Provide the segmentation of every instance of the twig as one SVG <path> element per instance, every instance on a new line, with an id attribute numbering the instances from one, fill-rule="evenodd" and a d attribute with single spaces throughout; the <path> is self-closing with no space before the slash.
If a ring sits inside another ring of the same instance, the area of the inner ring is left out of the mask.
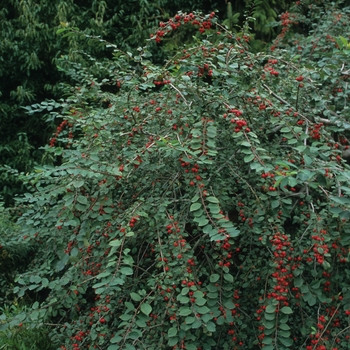
<path id="1" fill-rule="evenodd" d="M 167 84 L 170 86 L 178 92 L 185 102 L 185 103 L 190 109 L 192 102 L 188 103 L 188 102 L 184 96 L 178 88 L 176 87 L 171 83 Z"/>
<path id="2" fill-rule="evenodd" d="M 245 179 L 238 175 L 230 165 L 227 166 L 231 169 L 231 170 L 239 179 L 244 181 L 250 189 L 252 193 L 253 193 L 259 204 L 262 209 L 264 209 L 263 205 L 262 205 L 260 200 L 258 196 L 255 191 L 254 191 L 252 187 Z"/>
<path id="3" fill-rule="evenodd" d="M 322 339 L 323 334 L 325 333 L 329 326 L 336 314 L 340 306 L 340 304 L 339 304 L 333 313 L 329 320 L 327 324 L 324 328 L 320 335 L 319 339 Z M 313 348 L 313 350 L 315 350 L 317 345 L 316 343 Z"/>
<path id="4" fill-rule="evenodd" d="M 298 116 L 299 115 L 307 121 L 310 121 L 306 116 L 302 114 L 298 111 L 288 102 L 271 90 L 266 84 L 262 84 L 263 87 L 273 96 L 282 103 L 288 106 L 297 112 L 298 112 Z M 322 118 L 318 118 L 319 122 L 329 125 L 337 125 L 337 123 L 328 119 Z M 275 130 L 276 129 L 272 130 L 272 133 L 276 131 Z M 277 131 L 280 129 L 278 125 L 278 129 L 276 130 Z"/>

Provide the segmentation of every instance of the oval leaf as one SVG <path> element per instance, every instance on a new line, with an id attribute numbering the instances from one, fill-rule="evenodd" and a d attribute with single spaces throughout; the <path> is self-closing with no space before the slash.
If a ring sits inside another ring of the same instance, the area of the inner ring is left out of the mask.
<path id="1" fill-rule="evenodd" d="M 197 202 L 195 203 L 193 203 L 190 208 L 191 213 L 192 212 L 198 210 L 201 206 L 201 204 Z"/>
<path id="2" fill-rule="evenodd" d="M 151 312 L 152 311 L 152 307 L 148 304 L 147 303 L 143 303 L 141 306 L 141 312 L 148 316 Z"/>

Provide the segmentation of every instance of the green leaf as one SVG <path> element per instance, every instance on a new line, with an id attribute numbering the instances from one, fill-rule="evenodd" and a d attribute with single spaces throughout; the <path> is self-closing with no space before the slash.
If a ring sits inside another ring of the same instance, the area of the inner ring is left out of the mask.
<path id="1" fill-rule="evenodd" d="M 283 127 L 280 131 L 280 132 L 285 133 L 290 133 L 291 131 L 290 127 Z"/>
<path id="2" fill-rule="evenodd" d="M 83 186 L 85 182 L 84 180 L 75 180 L 74 182 L 73 180 L 73 185 L 75 188 L 79 188 Z"/>
<path id="3" fill-rule="evenodd" d="M 240 232 L 239 230 L 234 227 L 229 227 L 231 228 L 226 228 L 226 230 L 230 237 L 234 238 L 235 237 L 239 236 Z"/>
<path id="4" fill-rule="evenodd" d="M 266 310 L 265 308 L 266 313 L 275 313 L 276 307 L 275 305 L 269 304 L 268 306 L 267 304 Z"/>
<path id="5" fill-rule="evenodd" d="M 317 301 L 315 296 L 309 291 L 303 295 L 303 299 L 308 302 L 309 306 L 313 306 L 315 305 Z"/>
<path id="6" fill-rule="evenodd" d="M 213 231 L 213 227 L 211 225 L 207 225 L 202 228 L 203 233 L 211 233 Z"/>
<path id="7" fill-rule="evenodd" d="M 216 326 L 214 322 L 210 321 L 208 322 L 207 322 L 206 326 L 208 331 L 212 333 L 214 333 L 216 330 Z"/>
<path id="8" fill-rule="evenodd" d="M 186 296 L 189 292 L 189 288 L 188 287 L 184 287 L 181 292 L 182 295 Z"/>
<path id="9" fill-rule="evenodd" d="M 293 345 L 293 339 L 289 338 L 285 338 L 281 336 L 279 337 L 278 338 L 279 342 L 281 342 L 284 346 L 289 347 Z"/>
<path id="10" fill-rule="evenodd" d="M 209 222 L 209 220 L 205 218 L 199 218 L 198 220 L 194 220 L 198 223 L 198 226 L 202 227 L 207 225 Z"/>
<path id="11" fill-rule="evenodd" d="M 284 314 L 292 314 L 293 312 L 291 308 L 286 306 L 282 307 L 280 311 Z"/>
<path id="12" fill-rule="evenodd" d="M 198 290 L 194 292 L 193 297 L 198 298 L 202 298 L 204 297 L 204 293 L 201 291 Z"/>
<path id="13" fill-rule="evenodd" d="M 221 210 L 219 206 L 219 205 L 211 203 L 211 204 L 208 205 L 208 209 L 209 208 L 211 213 L 214 214 L 219 214 Z"/>
<path id="14" fill-rule="evenodd" d="M 224 302 L 224 306 L 228 309 L 231 310 L 235 309 L 235 304 L 230 300 Z"/>
<path id="15" fill-rule="evenodd" d="M 118 350 L 120 347 L 116 345 L 112 344 L 113 345 L 109 345 L 109 348 L 108 346 L 107 350 Z M 111 341 L 112 343 L 112 340 Z"/>
<path id="16" fill-rule="evenodd" d="M 178 294 L 177 299 L 181 304 L 185 304 L 189 303 L 190 300 L 189 297 L 181 295 L 179 295 Z"/>
<path id="17" fill-rule="evenodd" d="M 122 340 L 122 337 L 118 335 L 116 335 L 109 341 L 112 343 L 116 343 Z"/>
<path id="18" fill-rule="evenodd" d="M 216 198 L 212 196 L 210 196 L 206 198 L 207 201 L 211 203 L 219 203 L 219 200 Z"/>
<path id="19" fill-rule="evenodd" d="M 330 213 L 334 214 L 333 217 L 339 217 L 340 213 L 343 212 L 342 208 L 338 207 L 332 207 L 329 209 Z"/>
<path id="20" fill-rule="evenodd" d="M 179 310 L 179 315 L 182 316 L 187 316 L 191 314 L 192 312 L 192 310 L 188 307 L 182 306 L 184 307 L 180 307 Z"/>
<path id="21" fill-rule="evenodd" d="M 279 200 L 272 200 L 271 203 L 271 208 L 274 209 L 278 207 L 279 205 Z"/>
<path id="22" fill-rule="evenodd" d="M 290 330 L 290 326 L 288 324 L 284 323 L 280 323 L 279 328 L 282 330 Z"/>
<path id="23" fill-rule="evenodd" d="M 119 318 L 123 321 L 128 321 L 132 319 L 132 315 L 130 314 L 122 314 Z"/>
<path id="24" fill-rule="evenodd" d="M 201 208 L 201 203 L 195 202 L 197 203 L 193 203 L 190 207 L 190 211 L 192 212 L 197 210 Z"/>
<path id="25" fill-rule="evenodd" d="M 125 275 L 133 275 L 133 269 L 130 267 L 121 267 L 120 270 L 121 273 Z"/>
<path id="26" fill-rule="evenodd" d="M 169 337 L 168 342 L 167 344 L 172 347 L 173 347 L 178 343 L 178 339 L 180 339 L 176 336 L 174 337 Z"/>
<path id="27" fill-rule="evenodd" d="M 41 277 L 39 276 L 31 276 L 30 278 L 30 282 L 33 283 L 40 283 L 41 281 Z"/>
<path id="28" fill-rule="evenodd" d="M 330 199 L 337 203 L 342 205 L 346 205 L 350 204 L 350 198 L 345 197 L 341 197 L 329 196 Z"/>
<path id="29" fill-rule="evenodd" d="M 168 329 L 168 337 L 175 337 L 178 333 L 178 332 L 177 328 L 173 327 L 172 327 Z"/>
<path id="30" fill-rule="evenodd" d="M 132 292 L 130 294 L 131 299 L 137 302 L 141 301 L 142 299 L 140 295 L 136 293 Z"/>
<path id="31" fill-rule="evenodd" d="M 295 278 L 294 281 L 294 286 L 298 288 L 300 288 L 302 285 L 304 281 L 303 281 L 302 277 L 299 276 Z"/>
<path id="32" fill-rule="evenodd" d="M 305 165 L 306 165 L 308 166 L 312 164 L 313 160 L 313 159 L 306 155 L 303 156 L 303 157 Z"/>
<path id="33" fill-rule="evenodd" d="M 263 343 L 267 345 L 272 344 L 273 340 L 271 337 L 265 337 L 263 341 Z M 263 349 L 267 350 L 266 349 L 265 345 L 262 349 Z"/>
<path id="34" fill-rule="evenodd" d="M 298 183 L 298 181 L 293 177 L 288 177 L 288 185 L 292 187 L 295 187 Z"/>
<path id="35" fill-rule="evenodd" d="M 279 333 L 279 337 L 284 338 L 289 338 L 291 334 L 291 332 L 289 331 L 280 329 Z"/>
<path id="36" fill-rule="evenodd" d="M 264 316 L 266 320 L 270 321 L 275 319 L 276 317 L 275 313 L 265 313 Z"/>
<path id="37" fill-rule="evenodd" d="M 205 305 L 206 304 L 206 300 L 203 298 L 196 298 L 195 300 L 195 304 L 201 306 Z"/>
<path id="38" fill-rule="evenodd" d="M 56 271 L 61 271 L 65 268 L 67 261 L 66 261 L 61 260 L 57 262 L 56 267 Z"/>
<path id="39" fill-rule="evenodd" d="M 185 318 L 185 323 L 189 325 L 193 324 L 196 320 L 196 318 L 192 316 L 189 316 Z"/>
<path id="40" fill-rule="evenodd" d="M 232 275 L 227 273 L 225 274 L 224 275 L 224 279 L 229 282 L 232 283 L 233 283 L 234 280 Z"/>
<path id="41" fill-rule="evenodd" d="M 96 276 L 96 278 L 101 279 L 103 278 L 111 275 L 111 272 L 109 271 L 105 271 L 101 273 Z"/>
<path id="42" fill-rule="evenodd" d="M 134 340 L 140 338 L 142 336 L 142 332 L 140 330 L 133 328 L 135 329 L 132 329 L 130 333 L 129 332 L 127 336 L 129 339 L 133 339 Z"/>
<path id="43" fill-rule="evenodd" d="M 132 311 L 135 310 L 135 306 L 130 302 L 126 302 L 124 303 L 126 307 L 126 308 Z"/>
<path id="44" fill-rule="evenodd" d="M 251 154 L 246 156 L 245 155 L 244 159 L 243 159 L 245 163 L 248 163 L 252 161 L 255 157 L 255 156 L 254 154 Z"/>
<path id="45" fill-rule="evenodd" d="M 225 239 L 226 237 L 222 234 L 216 234 L 214 233 L 216 232 L 210 234 L 210 241 L 220 241 Z"/>
<path id="46" fill-rule="evenodd" d="M 205 314 L 210 312 L 210 309 L 206 306 L 197 306 L 196 304 L 195 309 L 199 314 Z"/>
<path id="47" fill-rule="evenodd" d="M 125 344 L 125 350 L 136 350 L 136 349 L 133 345 L 129 344 Z M 131 339 L 136 339 L 140 337 L 142 335 L 137 334 L 137 337 Z"/>
<path id="48" fill-rule="evenodd" d="M 211 283 L 215 283 L 219 280 L 220 276 L 219 274 L 212 274 L 210 277 L 210 281 Z"/>
<path id="49" fill-rule="evenodd" d="M 118 167 L 108 167 L 108 171 L 112 174 L 117 176 L 121 176 L 122 174 L 119 169 L 119 165 Z"/>
<path id="50" fill-rule="evenodd" d="M 77 198 L 77 200 L 79 203 L 84 205 L 88 203 L 88 201 L 86 197 L 81 195 L 80 194 Z"/>
<path id="51" fill-rule="evenodd" d="M 271 329 L 273 328 L 274 330 L 275 326 L 275 320 L 270 321 L 268 320 L 263 320 L 263 322 L 262 322 L 265 328 L 267 329 Z"/>
<path id="52" fill-rule="evenodd" d="M 328 185 L 327 182 L 327 181 L 324 175 L 320 174 L 317 174 L 316 178 L 318 183 L 322 186 L 324 186 L 324 187 Z"/>
<path id="53" fill-rule="evenodd" d="M 143 303 L 141 306 L 141 312 L 148 316 L 151 313 L 152 309 L 151 305 L 150 305 L 147 303 Z"/>
<path id="54" fill-rule="evenodd" d="M 198 201 L 200 197 L 197 195 L 195 195 L 191 200 L 192 203 L 194 203 Z"/>

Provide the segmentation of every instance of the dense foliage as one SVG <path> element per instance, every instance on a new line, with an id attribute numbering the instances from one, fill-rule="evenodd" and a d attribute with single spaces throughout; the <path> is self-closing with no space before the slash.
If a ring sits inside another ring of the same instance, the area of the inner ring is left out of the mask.
<path id="1" fill-rule="evenodd" d="M 67 97 L 60 101 L 49 100 L 26 108 L 29 116 L 45 110 L 59 124 L 45 151 L 52 165 L 39 167 L 22 179 L 31 190 L 19 204 L 21 232 L 6 243 L 35 245 L 36 254 L 27 270 L 17 275 L 14 293 L 31 304 L 29 308 L 11 317 L 5 313 L 1 317 L 3 332 L 42 326 L 51 327 L 52 346 L 64 349 L 265 349 L 348 349 L 350 333 L 349 204 L 349 109 L 349 7 L 337 8 L 333 3 L 305 6 L 298 2 L 293 11 L 281 15 L 282 30 L 268 53 L 253 53 L 249 46 L 250 36 L 249 21 L 235 36 L 220 25 L 214 14 L 180 13 L 156 29 L 148 45 L 134 54 L 120 50 L 114 44 L 90 37 L 97 45 L 104 44 L 112 59 L 102 59 L 90 53 L 88 69 L 63 55 L 58 64 L 77 85 L 64 87 Z M 180 49 L 162 67 L 151 62 L 152 49 L 187 25 L 196 29 L 195 42 Z M 82 36 L 77 29 L 64 24 L 58 33 L 68 40 Z M 309 35 L 291 34 L 291 28 L 302 24 Z"/>
<path id="2" fill-rule="evenodd" d="M 20 226 L 15 224 L 11 217 L 1 205 L 0 207 L 0 235 L 1 243 L 0 247 L 1 251 L 0 260 L 0 300 L 1 304 L 12 301 L 13 296 L 12 292 L 14 279 L 19 271 L 16 270 L 20 267 L 24 270 L 26 269 L 26 265 L 32 260 L 31 253 L 33 253 L 33 247 L 23 242 L 19 245 L 18 243 L 7 243 L 11 241 L 11 237 L 20 235 L 21 230 Z"/>
<path id="3" fill-rule="evenodd" d="M 217 9 L 221 18 L 226 20 L 226 24 L 237 30 L 235 26 L 242 21 L 244 11 L 250 10 L 251 14 L 258 17 L 255 28 L 260 40 L 266 40 L 277 28 L 266 25 L 277 19 L 277 12 L 286 8 L 290 1 L 282 2 L 270 1 L 235 1 L 232 12 L 232 5 L 223 1 L 173 0 L 115 2 L 114 0 L 99 1 L 95 0 L 83 1 L 64 0 L 38 1 L 2 0 L 0 8 L 0 147 L 0 195 L 8 205 L 13 204 L 13 196 L 26 190 L 17 173 L 31 171 L 35 164 L 42 164 L 46 162 L 40 147 L 46 143 L 55 125 L 41 113 L 30 116 L 25 114 L 24 106 L 47 99 L 60 99 L 64 94 L 61 84 L 62 80 L 69 84 L 68 78 L 57 65 L 57 59 L 63 55 L 69 55 L 70 60 L 75 61 L 85 67 L 89 67 L 88 54 L 102 57 L 108 55 L 104 46 L 99 46 L 87 41 L 78 43 L 77 37 L 70 37 L 68 41 L 55 33 L 60 24 L 68 24 L 89 35 L 100 36 L 114 43 L 121 49 L 134 52 L 136 48 L 143 45 L 154 27 L 180 10 L 186 11 L 197 10 L 208 12 Z M 178 31 L 178 36 L 158 50 L 154 52 L 153 59 L 158 61 L 164 58 L 165 52 L 171 52 L 179 43 L 192 40 L 192 31 Z"/>

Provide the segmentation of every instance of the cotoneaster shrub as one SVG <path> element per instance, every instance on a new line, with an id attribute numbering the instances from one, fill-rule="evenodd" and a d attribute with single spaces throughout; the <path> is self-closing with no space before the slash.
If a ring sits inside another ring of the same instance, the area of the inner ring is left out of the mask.
<path id="1" fill-rule="evenodd" d="M 67 61 L 61 64 L 78 84 L 61 104 L 61 113 L 53 115 L 60 123 L 46 150 L 53 157 L 55 165 L 40 168 L 25 177 L 32 190 L 23 200 L 21 241 L 39 243 L 38 251 L 27 272 L 17 276 L 17 296 L 33 301 L 32 310 L 10 319 L 2 316 L 2 328 L 37 323 L 52 327 L 51 340 L 62 349 L 265 349 L 348 349 L 350 333 L 349 206 L 349 168 L 345 161 L 348 145 L 349 115 L 348 58 L 349 8 L 340 11 L 330 5 L 319 22 L 319 12 L 304 8 L 318 27 L 306 37 L 295 37 L 296 48 L 289 46 L 287 30 L 277 39 L 271 52 L 254 54 L 249 51 L 249 33 L 246 28 L 241 37 L 231 35 L 215 21 L 215 13 L 205 16 L 181 13 L 159 27 L 149 43 L 155 45 L 179 26 L 192 24 L 202 33 L 194 45 L 182 48 L 161 67 L 151 64 L 148 48 L 140 48 L 138 57 L 114 48 L 114 60 L 101 62 L 90 58 L 97 72 L 105 70 L 105 79 L 98 80 L 90 73 Z M 303 19 L 301 14 L 282 14 L 283 26 L 292 25 Z M 67 35 L 75 35 L 75 29 L 64 28 Z M 109 85 L 117 89 L 117 93 L 107 93 Z M 56 102 L 49 102 L 39 108 L 48 108 Z M 31 113 L 40 107 L 31 106 Z"/>

